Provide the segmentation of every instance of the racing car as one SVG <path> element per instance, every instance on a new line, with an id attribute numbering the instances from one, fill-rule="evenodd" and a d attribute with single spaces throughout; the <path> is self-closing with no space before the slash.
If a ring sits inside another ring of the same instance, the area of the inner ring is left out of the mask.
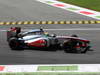
<path id="1" fill-rule="evenodd" d="M 43 28 L 37 29 L 33 29 L 28 31 L 22 32 L 20 27 L 11 27 L 7 32 L 7 41 L 11 50 L 24 50 L 26 48 L 38 49 L 43 50 L 58 50 L 60 49 L 65 51 L 63 52 L 70 53 L 68 52 L 73 53 L 85 53 L 90 50 L 90 41 L 86 39 L 81 38 L 76 35 L 68 36 L 58 36 L 55 34 L 50 34 L 42 29 Z"/>

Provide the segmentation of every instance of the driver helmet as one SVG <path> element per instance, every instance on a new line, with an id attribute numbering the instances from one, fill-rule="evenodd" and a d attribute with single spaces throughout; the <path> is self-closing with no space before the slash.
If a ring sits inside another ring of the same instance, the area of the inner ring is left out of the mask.
<path id="1" fill-rule="evenodd" d="M 41 27 L 40 30 L 41 34 L 44 34 L 44 31 Z"/>

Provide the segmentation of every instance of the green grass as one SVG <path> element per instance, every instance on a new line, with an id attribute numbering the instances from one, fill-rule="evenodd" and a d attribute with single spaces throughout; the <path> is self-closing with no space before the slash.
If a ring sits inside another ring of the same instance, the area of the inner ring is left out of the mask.
<path id="1" fill-rule="evenodd" d="M 72 72 L 67 72 L 65 73 L 61 72 L 63 73 L 51 72 L 37 72 L 29 73 L 31 72 L 27 73 L 29 72 L 25 73 L 0 73 L 0 75 L 100 75 L 99 71 L 98 73 L 94 72 L 85 72 L 87 73 L 83 72 L 85 73 Z"/>
<path id="2" fill-rule="evenodd" d="M 90 9 L 98 11 L 100 11 L 100 0 L 58 0 L 66 3 L 68 3 L 76 5 Z"/>

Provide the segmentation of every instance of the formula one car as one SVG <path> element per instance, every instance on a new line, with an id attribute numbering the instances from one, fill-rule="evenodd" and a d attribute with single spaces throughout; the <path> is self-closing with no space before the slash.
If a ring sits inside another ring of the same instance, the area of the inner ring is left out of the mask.
<path id="1" fill-rule="evenodd" d="M 9 45 L 12 50 L 24 50 L 26 48 L 38 49 L 43 50 L 55 50 L 60 49 L 66 51 L 64 52 L 79 53 L 86 53 L 89 49 L 90 51 L 90 47 L 89 44 L 90 46 L 90 41 L 79 37 L 77 35 L 67 36 L 58 36 L 55 34 L 49 34 L 42 29 L 34 29 L 29 31 L 23 32 L 22 32 L 20 27 L 11 27 L 10 30 L 7 31 L 7 40 Z"/>

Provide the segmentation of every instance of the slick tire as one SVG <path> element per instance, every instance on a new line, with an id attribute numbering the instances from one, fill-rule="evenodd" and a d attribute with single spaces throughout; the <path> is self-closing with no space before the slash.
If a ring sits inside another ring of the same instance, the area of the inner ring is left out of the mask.
<path id="1" fill-rule="evenodd" d="M 70 46 L 71 45 L 69 45 L 65 43 L 63 46 L 64 52 L 67 53 L 73 53 L 73 51 Z"/>
<path id="2" fill-rule="evenodd" d="M 23 46 L 19 44 L 21 43 L 16 39 L 18 38 L 11 38 L 9 41 L 9 45 L 12 51 L 13 50 L 19 50 L 17 51 L 23 50 Z"/>
<path id="3" fill-rule="evenodd" d="M 69 49 L 64 49 L 64 52 L 67 53 L 71 53 L 73 52 Z"/>

